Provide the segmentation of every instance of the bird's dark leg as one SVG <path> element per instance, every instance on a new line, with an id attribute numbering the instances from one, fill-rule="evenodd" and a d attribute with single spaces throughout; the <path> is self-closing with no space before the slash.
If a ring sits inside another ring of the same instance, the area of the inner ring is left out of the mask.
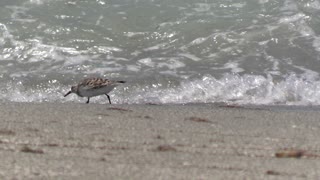
<path id="1" fill-rule="evenodd" d="M 86 102 L 88 104 L 90 100 L 89 96 L 88 99 Z"/>
<path id="2" fill-rule="evenodd" d="M 111 102 L 110 98 L 108 94 L 105 94 L 108 98 L 110 105 L 111 103 Z"/>

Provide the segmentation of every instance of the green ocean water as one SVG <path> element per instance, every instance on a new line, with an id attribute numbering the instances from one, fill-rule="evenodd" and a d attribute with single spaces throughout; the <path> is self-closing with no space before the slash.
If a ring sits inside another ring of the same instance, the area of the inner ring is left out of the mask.
<path id="1" fill-rule="evenodd" d="M 24 0 L 1 0 L 0 5 L 0 89 L 1 93 L 0 98 L 4 101 L 33 102 L 82 102 L 83 99 L 73 96 L 66 99 L 61 96 L 69 87 L 85 77 L 98 76 L 129 81 L 124 85 L 118 87 L 111 95 L 115 103 L 212 103 L 221 102 L 242 104 L 289 105 L 320 105 L 320 83 L 319 79 L 320 63 L 319 15 L 320 5 L 319 0 L 277 0 L 273 1 L 265 0 L 205 0 L 201 1 L 183 0 L 168 1 L 164 0 Z M 105 99 L 97 97 L 91 102 L 106 103 Z"/>

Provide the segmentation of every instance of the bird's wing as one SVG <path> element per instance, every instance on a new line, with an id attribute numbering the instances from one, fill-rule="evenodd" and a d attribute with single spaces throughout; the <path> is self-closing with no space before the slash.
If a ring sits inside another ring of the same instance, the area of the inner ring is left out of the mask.
<path id="1" fill-rule="evenodd" d="M 95 89 L 99 88 L 113 84 L 113 81 L 107 79 L 97 78 L 89 78 L 87 79 L 86 79 L 81 82 L 81 86 L 85 89 Z"/>

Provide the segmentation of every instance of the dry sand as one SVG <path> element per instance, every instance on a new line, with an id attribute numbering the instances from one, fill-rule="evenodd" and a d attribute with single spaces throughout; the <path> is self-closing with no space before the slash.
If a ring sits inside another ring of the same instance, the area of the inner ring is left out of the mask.
<path id="1" fill-rule="evenodd" d="M 316 179 L 320 179 L 320 111 L 315 110 L 287 109 L 221 107 L 214 105 L 108 105 L 67 103 L 63 104 L 53 103 L 1 103 L 0 108 L 1 121 L 0 126 L 0 179 L 171 179 Z"/>

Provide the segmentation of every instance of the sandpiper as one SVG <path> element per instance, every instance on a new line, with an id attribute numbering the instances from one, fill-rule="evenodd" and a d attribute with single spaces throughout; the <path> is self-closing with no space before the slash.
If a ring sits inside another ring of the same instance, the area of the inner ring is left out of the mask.
<path id="1" fill-rule="evenodd" d="M 111 91 L 118 85 L 122 83 L 125 83 L 125 81 L 115 81 L 107 79 L 99 78 L 89 78 L 83 80 L 76 85 L 71 87 L 71 90 L 64 95 L 64 97 L 68 96 L 69 94 L 74 93 L 81 97 L 88 97 L 86 103 L 89 103 L 91 97 L 92 97 L 105 94 L 108 98 L 110 105 L 111 103 L 110 96 L 107 94 Z"/>

